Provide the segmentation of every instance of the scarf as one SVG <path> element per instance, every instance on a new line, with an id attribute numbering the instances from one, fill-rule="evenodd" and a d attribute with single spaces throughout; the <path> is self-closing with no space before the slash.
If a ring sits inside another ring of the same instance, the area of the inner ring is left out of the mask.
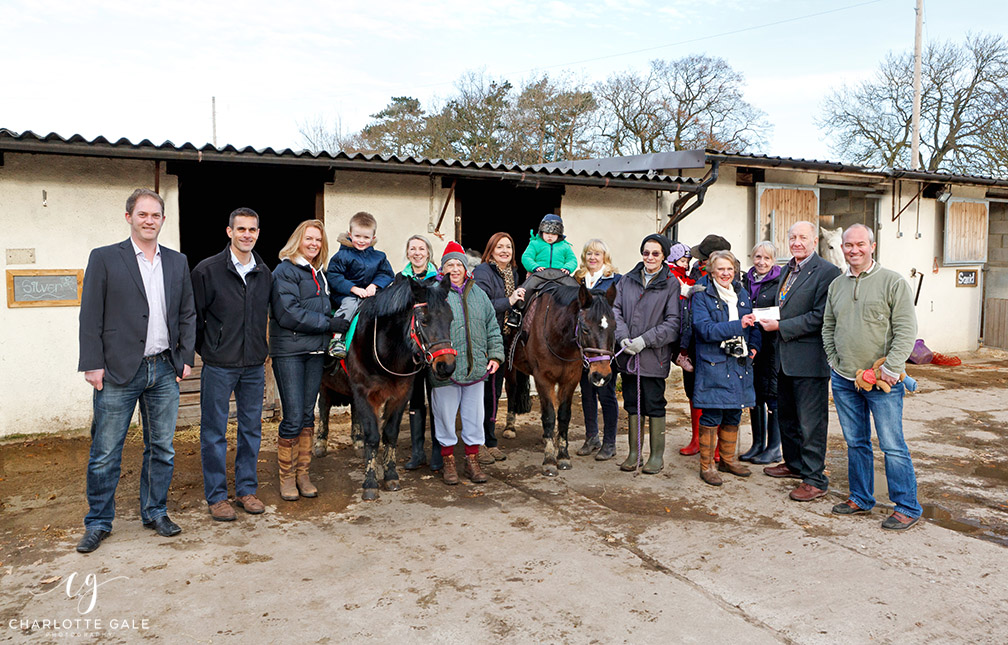
<path id="1" fill-rule="evenodd" d="M 595 273 L 585 272 L 584 279 L 586 288 L 593 289 L 598 282 L 604 276 L 606 269 L 605 265 Z"/>
<path id="2" fill-rule="evenodd" d="M 761 290 L 765 283 L 772 281 L 780 276 L 781 272 L 781 266 L 774 264 L 768 272 L 763 276 L 759 277 L 756 272 L 755 267 L 751 268 L 748 273 L 750 288 L 750 294 L 755 308 L 755 303 Z"/>
<path id="3" fill-rule="evenodd" d="M 511 270 L 510 266 L 505 269 L 501 269 L 499 265 L 495 262 L 491 261 L 490 263 L 498 274 L 501 276 L 504 282 L 505 294 L 508 298 L 512 295 L 516 287 L 513 270 Z"/>
<path id="4" fill-rule="evenodd" d="M 653 279 L 658 275 L 661 270 L 661 267 L 653 273 L 648 273 L 645 269 L 641 269 L 643 283 L 646 288 L 652 279 Z"/>
<path id="5" fill-rule="evenodd" d="M 710 283 L 714 285 L 718 295 L 726 304 L 729 318 L 729 321 L 739 320 L 738 307 L 738 295 L 732 287 L 725 288 L 716 280 L 710 280 Z"/>

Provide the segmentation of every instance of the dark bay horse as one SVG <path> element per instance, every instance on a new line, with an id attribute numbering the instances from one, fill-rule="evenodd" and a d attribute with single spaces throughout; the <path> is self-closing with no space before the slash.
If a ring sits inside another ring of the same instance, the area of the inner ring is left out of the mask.
<path id="1" fill-rule="evenodd" d="M 342 365 L 325 373 L 319 395 L 319 425 L 313 451 L 317 457 L 325 454 L 328 435 L 328 418 L 331 405 L 350 403 L 353 430 L 363 438 L 365 469 L 362 498 L 367 501 L 378 499 L 378 443 L 382 443 L 381 462 L 386 491 L 400 490 L 395 460 L 395 452 L 401 418 L 408 401 L 416 375 L 429 366 L 439 378 L 448 378 L 454 371 L 456 353 L 450 342 L 451 309 L 446 300 L 447 291 L 433 279 L 421 282 L 399 275 L 390 286 L 362 302 L 354 335 Z"/>
<path id="2" fill-rule="evenodd" d="M 540 400 L 544 442 L 543 475 L 556 476 L 559 471 L 572 468 L 568 450 L 568 430 L 572 414 L 572 398 L 580 380 L 582 369 L 587 365 L 592 383 L 599 387 L 612 378 L 611 360 L 614 355 L 615 335 L 615 319 L 611 306 L 615 298 L 615 288 L 611 287 L 605 294 L 593 293 L 584 287 L 550 284 L 535 294 L 527 307 L 520 331 L 513 348 L 513 368 L 529 374 L 534 378 Z"/>

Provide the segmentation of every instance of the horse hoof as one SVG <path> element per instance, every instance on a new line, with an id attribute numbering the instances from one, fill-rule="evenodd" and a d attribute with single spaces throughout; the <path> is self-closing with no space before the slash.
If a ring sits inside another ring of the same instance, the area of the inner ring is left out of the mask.
<path id="1" fill-rule="evenodd" d="M 512 439 L 516 438 L 516 431 L 512 428 L 505 428 L 501 436 L 506 439 Z"/>
<path id="2" fill-rule="evenodd" d="M 379 494 L 377 489 L 368 488 L 363 490 L 362 495 L 362 501 L 374 501 L 379 498 Z"/>
<path id="3" fill-rule="evenodd" d="M 364 458 L 364 444 L 362 440 L 353 440 L 353 446 L 355 453 L 358 458 Z"/>
<path id="4" fill-rule="evenodd" d="M 315 458 L 320 458 L 327 456 L 327 442 L 317 441 L 313 445 L 312 452 Z"/>
<path id="5" fill-rule="evenodd" d="M 558 461 L 558 466 L 559 470 L 569 470 L 572 468 L 570 460 L 564 460 L 562 459 Z"/>
<path id="6" fill-rule="evenodd" d="M 398 479 L 394 479 L 392 480 L 385 480 L 384 484 L 386 491 L 400 491 L 402 488 Z"/>
<path id="7" fill-rule="evenodd" d="M 544 464 L 542 470 L 542 475 L 549 477 L 554 477 L 558 475 L 558 470 L 556 465 L 552 464 Z"/>

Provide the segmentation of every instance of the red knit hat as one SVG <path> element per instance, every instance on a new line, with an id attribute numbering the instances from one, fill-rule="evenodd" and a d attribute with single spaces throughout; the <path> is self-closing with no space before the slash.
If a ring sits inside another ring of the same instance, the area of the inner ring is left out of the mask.
<path id="1" fill-rule="evenodd" d="M 459 260 L 468 271 L 468 259 L 462 246 L 458 243 L 454 241 L 449 241 L 443 253 L 441 261 L 441 270 L 443 274 L 445 264 L 450 260 Z"/>

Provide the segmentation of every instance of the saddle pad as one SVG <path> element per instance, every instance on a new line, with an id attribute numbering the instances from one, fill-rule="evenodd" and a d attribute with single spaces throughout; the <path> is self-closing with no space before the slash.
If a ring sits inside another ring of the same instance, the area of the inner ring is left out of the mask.
<path id="1" fill-rule="evenodd" d="M 359 314 L 355 314 L 351 321 L 349 328 L 348 328 L 344 338 L 344 345 L 348 350 L 352 341 L 358 320 Z"/>

